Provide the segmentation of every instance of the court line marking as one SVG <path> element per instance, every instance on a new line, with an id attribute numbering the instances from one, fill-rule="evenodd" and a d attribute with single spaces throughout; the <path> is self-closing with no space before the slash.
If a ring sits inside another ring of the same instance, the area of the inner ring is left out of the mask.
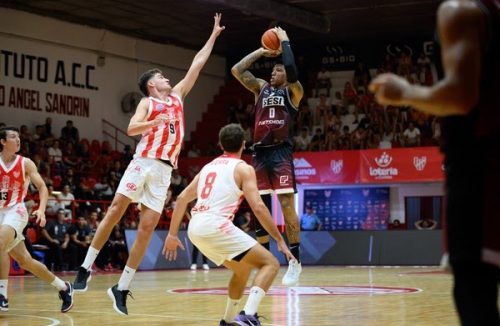
<path id="1" fill-rule="evenodd" d="M 48 317 L 44 317 L 33 315 L 15 314 L 9 314 L 5 316 L 12 316 L 27 317 L 31 317 L 39 319 L 46 319 L 52 322 L 53 323 L 46 325 L 49 326 L 54 326 L 59 325 L 61 324 L 60 320 Z M 20 310 L 27 310 L 25 309 L 17 309 Z M 12 310 L 11 308 L 10 310 Z"/>
<path id="2" fill-rule="evenodd" d="M 174 315 L 165 315 L 149 314 L 133 313 L 129 313 L 128 317 L 138 316 L 139 317 L 148 317 L 167 318 L 171 318 L 179 320 L 194 321 L 207 321 L 207 318 L 203 317 L 195 318 L 197 317 L 186 317 Z M 73 311 L 72 309 L 71 314 L 79 313 L 88 314 L 94 314 L 109 315 L 118 316 L 116 312 L 112 311 L 108 312 L 92 311 Z M 47 312 L 56 312 L 60 313 L 60 310 L 28 309 L 12 309 L 12 308 L 8 310 L 22 310 L 26 311 Z M 55 326 L 60 324 L 61 321 L 47 317 L 37 317 L 41 318 L 57 321 L 57 324 L 51 324 L 46 326 Z M 263 323 L 261 321 L 262 325 L 277 326 L 283 326 L 279 324 Z M 209 319 L 215 322 L 221 321 L 219 319 Z M 16 315 L 19 316 L 32 316 L 30 315 Z M 127 317 L 121 317 L 126 319 Z"/>

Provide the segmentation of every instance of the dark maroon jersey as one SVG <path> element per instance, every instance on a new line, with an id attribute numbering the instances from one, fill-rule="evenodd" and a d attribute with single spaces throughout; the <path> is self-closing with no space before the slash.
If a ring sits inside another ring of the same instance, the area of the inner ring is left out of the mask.
<path id="1" fill-rule="evenodd" d="M 275 88 L 266 83 L 264 87 L 262 88 L 255 106 L 255 120 L 254 143 L 255 147 L 264 146 L 270 146 L 280 144 L 286 142 L 292 144 L 291 124 L 297 112 L 297 108 L 293 104 L 290 97 L 290 93 L 288 87 L 282 88 Z"/>

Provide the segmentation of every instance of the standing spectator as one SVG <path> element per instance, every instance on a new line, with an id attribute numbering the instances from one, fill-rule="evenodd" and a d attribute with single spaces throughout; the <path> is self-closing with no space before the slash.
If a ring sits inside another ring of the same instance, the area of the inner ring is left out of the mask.
<path id="1" fill-rule="evenodd" d="M 321 95 L 325 95 L 329 97 L 330 95 L 331 82 L 330 77 L 331 79 L 331 73 L 327 70 L 325 66 L 323 66 L 317 75 L 316 86 L 316 97 L 318 97 Z"/>
<path id="2" fill-rule="evenodd" d="M 421 141 L 420 136 L 420 129 L 416 128 L 413 121 L 409 121 L 408 128 L 404 130 L 403 134 L 405 147 L 411 147 L 420 146 Z"/>
<path id="3" fill-rule="evenodd" d="M 45 139 L 50 139 L 51 141 L 54 137 L 54 136 L 52 132 L 52 119 L 51 117 L 47 117 L 44 125 L 42 125 L 43 129 L 43 134 Z"/>
<path id="4" fill-rule="evenodd" d="M 64 141 L 65 142 L 71 143 L 74 145 L 79 143 L 79 132 L 77 128 L 73 126 L 73 122 L 69 119 L 66 123 L 66 126 L 61 129 L 61 135 L 60 139 Z"/>
<path id="5" fill-rule="evenodd" d="M 82 263 L 87 251 L 91 241 L 90 236 L 91 230 L 87 223 L 86 219 L 81 215 L 74 224 L 69 227 L 68 232 L 70 238 L 69 249 L 69 271 L 77 270 L 78 266 Z"/>
<path id="6" fill-rule="evenodd" d="M 65 212 L 63 209 L 59 209 L 57 213 L 56 220 L 50 221 L 47 224 L 42 230 L 41 233 L 45 243 L 48 245 L 49 249 L 45 263 L 49 269 L 59 271 L 62 269 L 63 259 L 63 254 L 66 250 L 68 246 L 69 240 L 69 236 L 68 231 L 69 227 L 65 220 Z"/>
<path id="7" fill-rule="evenodd" d="M 301 229 L 305 231 L 317 231 L 321 230 L 322 224 L 319 218 L 314 212 L 313 208 L 310 205 L 306 206 L 306 211 L 301 217 Z"/>

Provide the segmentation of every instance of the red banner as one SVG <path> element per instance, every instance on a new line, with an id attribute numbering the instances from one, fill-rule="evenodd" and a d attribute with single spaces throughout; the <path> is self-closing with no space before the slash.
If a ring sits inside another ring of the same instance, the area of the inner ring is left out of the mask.
<path id="1" fill-rule="evenodd" d="M 294 159 L 296 179 L 298 183 L 307 184 L 359 184 L 411 182 L 439 182 L 444 180 L 442 165 L 443 157 L 437 147 L 422 147 L 418 148 L 403 148 L 384 150 L 338 151 L 326 152 L 304 152 L 294 153 Z"/>
<path id="2" fill-rule="evenodd" d="M 439 182 L 444 180 L 442 164 L 444 158 L 437 147 L 420 147 L 416 148 L 402 148 L 383 150 L 376 149 L 372 150 L 316 152 L 300 152 L 294 153 L 295 174 L 297 183 L 306 184 L 359 184 L 417 182 Z M 194 177 L 201 167 L 213 159 L 206 157 L 198 158 L 181 158 L 179 168 L 181 175 Z M 250 156 L 243 157 L 248 162 L 252 160 Z"/>

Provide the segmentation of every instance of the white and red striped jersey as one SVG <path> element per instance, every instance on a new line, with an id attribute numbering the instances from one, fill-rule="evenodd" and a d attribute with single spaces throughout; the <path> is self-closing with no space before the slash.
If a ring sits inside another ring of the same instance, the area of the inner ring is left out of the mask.
<path id="1" fill-rule="evenodd" d="M 153 120 L 160 114 L 165 114 L 169 116 L 169 120 L 151 129 L 142 135 L 142 138 L 137 146 L 135 156 L 167 160 L 171 162 L 174 167 L 177 167 L 177 163 L 184 135 L 184 117 L 182 100 L 176 94 L 169 94 L 166 101 L 164 101 L 151 97 L 146 120 L 149 121 Z"/>
<path id="2" fill-rule="evenodd" d="M 234 171 L 237 164 L 244 162 L 240 159 L 226 155 L 222 155 L 204 166 L 200 172 L 197 190 L 197 203 L 191 212 L 193 217 L 197 214 L 208 214 L 229 219 L 232 219 L 243 199 L 243 192 L 237 185 L 234 179 Z"/>
<path id="3" fill-rule="evenodd" d="M 25 158 L 17 154 L 14 161 L 7 169 L 7 167 L 0 157 L 0 208 L 10 207 L 23 202 L 27 193 L 29 182 L 29 178 L 26 178 L 25 173 Z"/>

